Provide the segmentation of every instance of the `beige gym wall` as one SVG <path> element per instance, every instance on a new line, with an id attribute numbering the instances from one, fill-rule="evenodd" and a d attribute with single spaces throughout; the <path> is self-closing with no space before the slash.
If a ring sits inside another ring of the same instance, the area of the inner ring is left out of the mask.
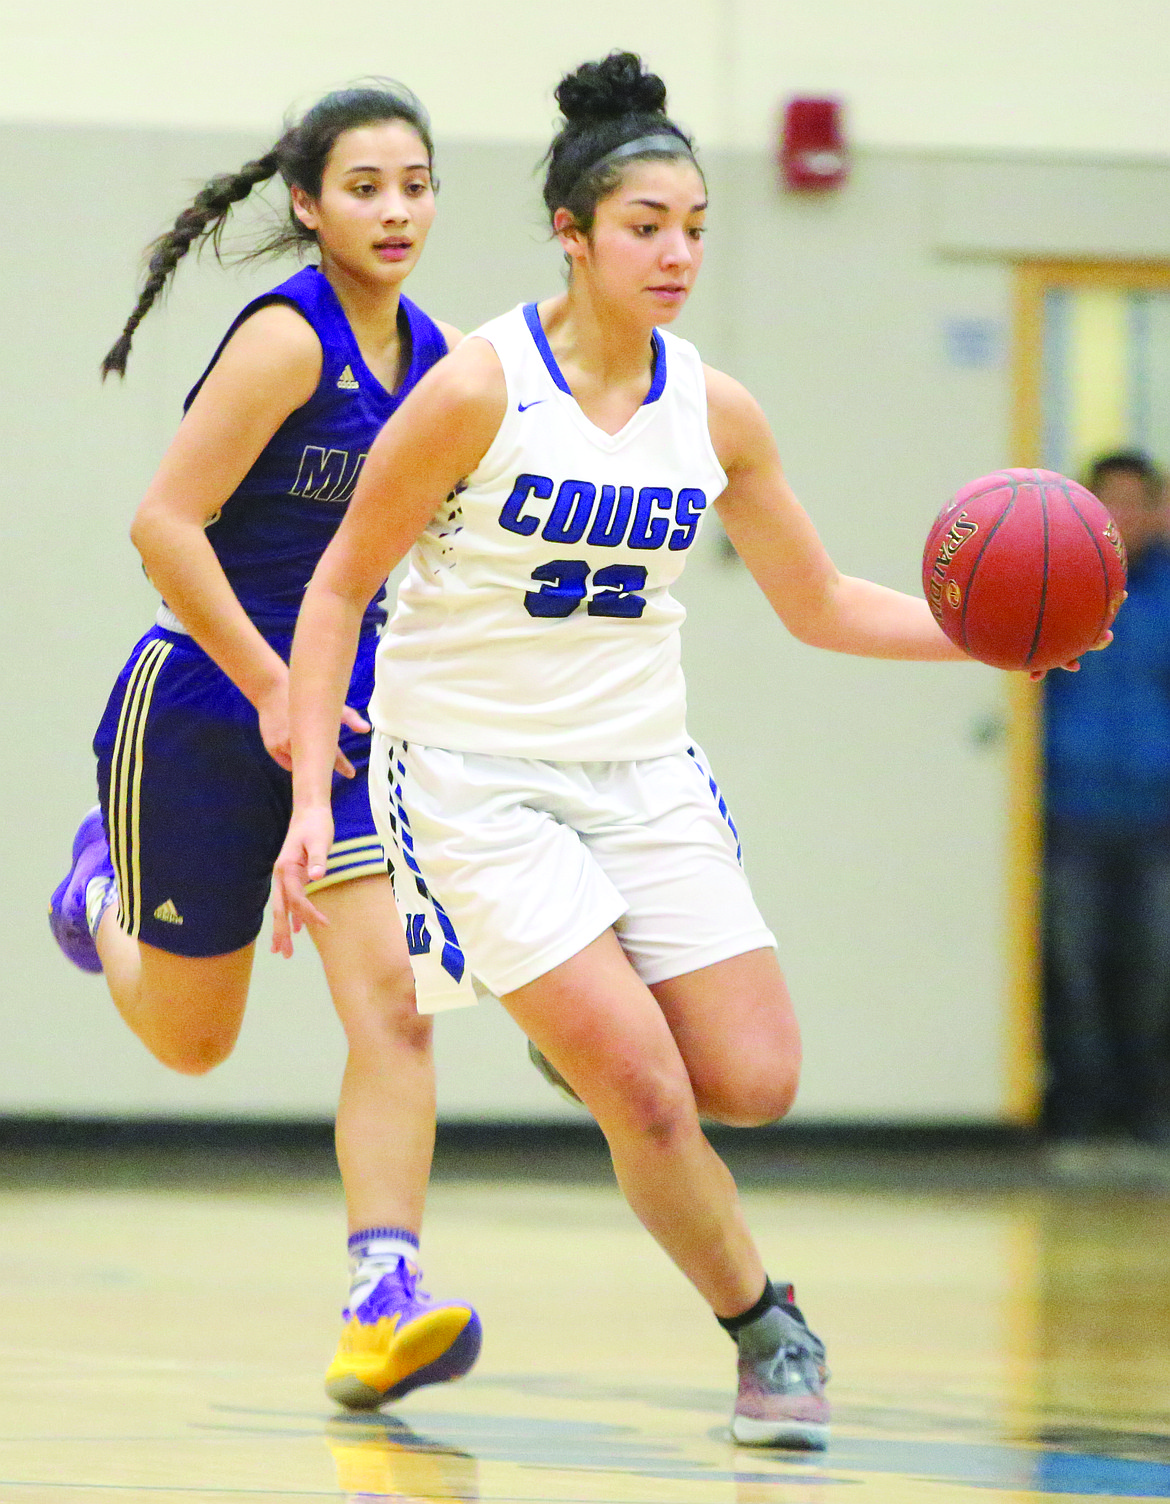
<path id="1" fill-rule="evenodd" d="M 543 142 L 551 116 L 551 86 L 566 67 L 616 46 L 640 49 L 670 83 L 673 106 L 707 145 L 759 149 L 771 137 L 777 101 L 789 92 L 834 91 L 847 98 L 857 139 L 868 145 L 1159 155 L 1170 152 L 1170 68 L 1166 68 L 1168 18 L 1162 0 L 993 0 L 824 0 L 814 6 L 795 0 L 592 0 L 586 5 L 556 0 L 414 0 L 350 0 L 328 7 L 302 0 L 207 0 L 199 6 L 160 5 L 157 0 L 59 0 L 37 7 L 6 0 L 0 14 L 0 119 L 266 131 L 290 103 L 307 100 L 333 82 L 372 71 L 403 77 L 427 100 L 445 139 Z"/>
<path id="2" fill-rule="evenodd" d="M 312 956 L 289 968 L 264 956 L 238 1055 L 206 1080 L 186 1081 L 158 1068 L 118 1022 L 100 984 L 73 971 L 51 947 L 44 912 L 77 819 L 94 797 L 89 738 L 116 670 L 154 611 L 125 527 L 191 384 L 236 306 L 284 269 L 184 265 L 171 301 L 144 324 L 125 387 L 97 385 L 95 364 L 129 309 L 139 251 L 203 177 L 263 148 L 285 103 L 358 70 L 391 66 L 424 92 L 435 113 L 443 187 L 434 239 L 410 290 L 428 308 L 467 327 L 518 300 L 555 291 L 560 269 L 542 227 L 535 169 L 551 110 L 546 87 L 562 65 L 615 43 L 643 46 L 673 82 L 680 112 L 706 136 L 713 209 L 704 278 L 680 329 L 760 395 L 795 483 L 842 568 L 915 590 L 920 542 L 933 511 L 961 481 L 1010 460 L 1007 361 L 1011 257 L 1017 254 L 1158 256 L 1170 242 L 1170 162 L 1113 159 L 1132 98 L 1102 59 L 1112 46 L 1141 60 L 1157 49 L 1136 5 L 1110 7 L 1113 30 L 1089 60 L 1080 20 L 1053 43 L 1038 5 L 1012 8 L 1034 18 L 1026 68 L 1040 94 L 1021 103 L 1010 143 L 974 134 L 1008 126 L 974 91 L 995 25 L 965 37 L 975 6 L 926 22 L 926 7 L 888 4 L 880 37 L 862 5 L 821 7 L 821 31 L 778 4 L 737 33 L 721 24 L 725 8 L 694 3 L 673 13 L 669 35 L 650 6 L 594 7 L 585 23 L 556 7 L 495 9 L 489 37 L 472 9 L 439 4 L 414 13 L 413 49 L 374 61 L 366 39 L 387 7 L 347 7 L 347 48 L 332 52 L 316 9 L 265 42 L 262 7 L 203 8 L 199 29 L 187 13 L 63 6 L 7 24 L 0 64 L 11 122 L 0 128 L 0 167 L 10 230 L 0 245 L 0 320 L 6 331 L 0 434 L 6 468 L 0 519 L 6 564 L 0 672 L 7 735 L 0 742 L 0 976 L 0 1112 L 328 1115 L 335 1097 L 342 1043 Z M 808 1044 L 803 1114 L 867 1120 L 995 1120 L 1005 1112 L 1003 905 L 1005 770 L 995 735 L 1003 684 L 984 669 L 866 664 L 814 654 L 789 642 L 710 528 L 685 578 L 693 730 L 712 756 L 743 834 L 747 864 L 792 979 Z M 891 144 L 863 148 L 848 188 L 827 202 L 781 195 L 765 148 L 766 120 L 784 88 L 847 86 L 858 124 L 894 131 Z M 531 1116 L 566 1112 L 527 1067 L 512 1027 L 490 1005 L 441 1023 L 441 1099 L 447 1116 Z M 1062 45 L 1064 76 L 1083 85 L 1058 143 L 1041 134 L 1059 112 L 1040 108 Z M 904 87 L 930 56 L 948 59 L 955 98 L 943 112 L 925 76 L 917 94 Z M 898 145 L 897 112 L 921 96 L 917 146 Z M 954 335 L 977 328 L 986 347 L 972 364 Z M 1142 115 L 1170 124 L 1148 77 Z M 734 64 L 751 89 L 718 87 Z M 883 63 L 860 91 L 865 52 Z"/>

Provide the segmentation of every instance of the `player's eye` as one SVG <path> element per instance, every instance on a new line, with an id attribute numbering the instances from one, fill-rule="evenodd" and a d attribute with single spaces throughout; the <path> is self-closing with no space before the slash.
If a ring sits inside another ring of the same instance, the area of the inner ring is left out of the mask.
<path id="1" fill-rule="evenodd" d="M 649 238 L 657 231 L 658 227 L 656 224 L 649 223 L 634 226 L 634 233 L 640 238 Z"/>
<path id="2" fill-rule="evenodd" d="M 354 183 L 351 190 L 356 196 L 367 197 L 373 195 L 376 190 L 374 183 L 367 181 Z"/>

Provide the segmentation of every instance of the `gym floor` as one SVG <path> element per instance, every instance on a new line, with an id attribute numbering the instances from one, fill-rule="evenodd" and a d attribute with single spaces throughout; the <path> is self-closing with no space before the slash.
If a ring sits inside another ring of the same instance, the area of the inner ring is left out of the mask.
<path id="1" fill-rule="evenodd" d="M 1092 1164 L 1052 1166 L 1028 1144 L 802 1138 L 784 1133 L 722 1138 L 774 1278 L 795 1281 L 800 1303 L 829 1346 L 836 1425 L 827 1454 L 795 1455 L 732 1446 L 727 1430 L 734 1373 L 732 1345 L 624 1207 L 596 1138 L 552 1129 L 443 1136 L 422 1250 L 430 1289 L 470 1297 L 484 1318 L 485 1346 L 478 1368 L 462 1384 L 419 1391 L 389 1413 L 360 1418 L 335 1412 L 320 1390 L 344 1292 L 342 1203 L 325 1136 L 136 1130 L 58 1136 L 27 1130 L 8 1140 L 0 1170 L 0 1504 L 268 1504 L 298 1500 L 459 1500 L 525 1504 L 804 1504 L 837 1496 L 864 1504 L 920 1504 L 1170 1498 L 1170 1163 L 1106 1148 Z"/>

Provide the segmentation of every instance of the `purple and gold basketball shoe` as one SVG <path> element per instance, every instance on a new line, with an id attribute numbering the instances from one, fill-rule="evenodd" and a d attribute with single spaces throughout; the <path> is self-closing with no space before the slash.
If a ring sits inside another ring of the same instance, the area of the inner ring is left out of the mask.
<path id="1" fill-rule="evenodd" d="M 823 1343 L 810 1331 L 794 1301 L 794 1290 L 789 1286 L 776 1291 L 781 1301 L 735 1333 L 738 1350 L 738 1391 L 731 1427 L 734 1439 L 739 1443 L 802 1450 L 822 1450 L 828 1445 L 830 1409 L 823 1390 L 829 1377 Z"/>
<path id="2" fill-rule="evenodd" d="M 397 1268 L 384 1276 L 356 1309 L 343 1311 L 344 1324 L 339 1346 L 326 1375 L 325 1388 L 330 1398 L 349 1409 L 368 1410 L 401 1398 L 417 1387 L 454 1380 L 466 1374 L 476 1362 L 482 1342 L 482 1328 L 476 1311 L 464 1302 L 437 1302 L 420 1287 L 420 1270 L 405 1258 L 399 1258 Z"/>
<path id="3" fill-rule="evenodd" d="M 107 903 L 116 897 L 114 874 L 100 809 L 95 807 L 82 820 L 73 842 L 70 871 L 52 894 L 49 907 L 49 921 L 52 934 L 62 952 L 75 965 L 86 972 L 100 973 L 103 968 L 87 920 L 87 888 L 94 878 L 108 879 Z"/>

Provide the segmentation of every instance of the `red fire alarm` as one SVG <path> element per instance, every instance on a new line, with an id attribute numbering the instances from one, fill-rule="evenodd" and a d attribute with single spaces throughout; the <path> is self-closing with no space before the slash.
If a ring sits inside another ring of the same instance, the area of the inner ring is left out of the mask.
<path id="1" fill-rule="evenodd" d="M 780 160 L 785 188 L 797 191 L 833 189 L 842 185 L 848 176 L 848 152 L 843 130 L 841 101 L 831 98 L 796 97 L 788 100 L 784 109 Z"/>

